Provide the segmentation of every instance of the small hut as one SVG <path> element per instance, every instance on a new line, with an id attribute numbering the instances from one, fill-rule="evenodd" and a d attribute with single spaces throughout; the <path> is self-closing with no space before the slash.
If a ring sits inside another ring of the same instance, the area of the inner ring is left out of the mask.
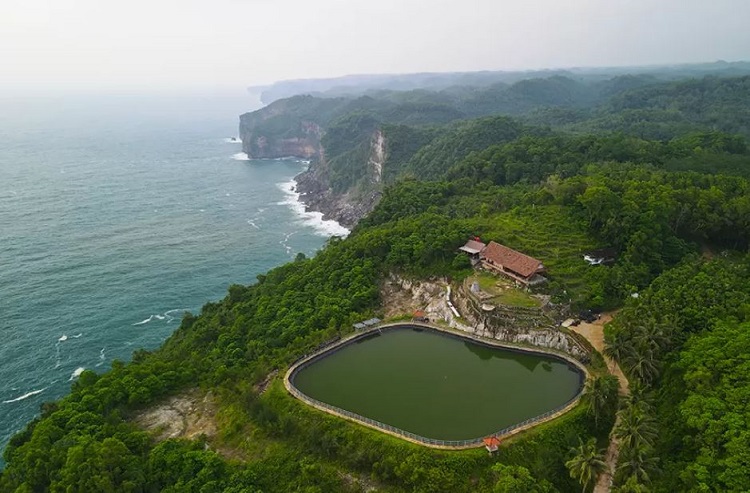
<path id="1" fill-rule="evenodd" d="M 490 454 L 497 451 L 500 443 L 500 439 L 496 436 L 493 436 L 482 439 L 484 443 L 486 448 Z"/>
<path id="2" fill-rule="evenodd" d="M 472 266 L 477 265 L 480 261 L 480 254 L 486 246 L 486 244 L 482 242 L 479 237 L 474 237 L 467 241 L 466 244 L 459 248 L 459 250 L 469 255 Z"/>
<path id="3" fill-rule="evenodd" d="M 429 318 L 427 317 L 425 312 L 420 310 L 417 310 L 413 312 L 413 314 L 412 321 L 416 322 L 420 322 L 424 323 L 429 322 Z"/>

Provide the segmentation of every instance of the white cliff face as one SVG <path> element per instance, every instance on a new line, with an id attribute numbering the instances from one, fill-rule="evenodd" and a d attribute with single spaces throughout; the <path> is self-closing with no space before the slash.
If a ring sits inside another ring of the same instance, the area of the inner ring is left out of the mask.
<path id="1" fill-rule="evenodd" d="M 374 184 L 378 184 L 382 182 L 383 165 L 384 165 L 386 158 L 386 142 L 385 137 L 382 131 L 379 129 L 374 132 L 371 142 L 371 150 L 368 162 L 368 167 L 372 173 L 372 181 Z"/>
<path id="2" fill-rule="evenodd" d="M 380 130 L 376 130 L 372 135 L 370 142 L 370 151 L 367 157 L 367 175 L 359 184 L 342 193 L 335 193 L 331 187 L 329 179 L 329 168 L 323 147 L 318 148 L 318 159 L 314 159 L 309 169 L 296 177 L 298 190 L 301 194 L 301 199 L 309 210 L 321 211 L 324 215 L 324 219 L 334 219 L 347 228 L 353 228 L 358 221 L 374 209 L 380 199 L 382 192 L 383 169 L 387 155 L 385 134 Z"/>

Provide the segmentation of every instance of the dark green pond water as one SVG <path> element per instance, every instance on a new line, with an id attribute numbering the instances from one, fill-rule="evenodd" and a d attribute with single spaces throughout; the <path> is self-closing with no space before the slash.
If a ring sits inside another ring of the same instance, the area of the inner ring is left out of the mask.
<path id="1" fill-rule="evenodd" d="M 386 331 L 381 335 L 352 344 L 315 362 L 297 373 L 292 383 L 308 396 L 329 404 L 428 438 L 447 440 L 472 439 L 488 435 L 561 406 L 577 394 L 581 379 L 579 371 L 558 360 L 540 355 L 491 348 L 426 330 L 418 331 L 407 328 Z"/>

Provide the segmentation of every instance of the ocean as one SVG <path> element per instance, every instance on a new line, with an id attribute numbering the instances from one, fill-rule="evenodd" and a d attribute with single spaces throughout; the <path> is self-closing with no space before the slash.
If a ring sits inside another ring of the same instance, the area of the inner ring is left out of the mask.
<path id="1" fill-rule="evenodd" d="M 239 115 L 260 105 L 242 91 L 230 94 L 152 95 L 84 95 L 50 98 L 0 99 L 0 378 L 0 449 L 37 414 L 41 403 L 62 397 L 83 369 L 105 372 L 113 359 L 129 360 L 133 350 L 157 348 L 178 326 L 184 311 L 198 313 L 203 304 L 223 298 L 230 283 L 252 284 L 257 275 L 292 259 L 299 252 L 312 256 L 332 234 L 345 235 L 348 230 L 313 213 L 306 213 L 293 189 L 293 179 L 307 164 L 295 159 L 250 161 L 235 140 Z"/>

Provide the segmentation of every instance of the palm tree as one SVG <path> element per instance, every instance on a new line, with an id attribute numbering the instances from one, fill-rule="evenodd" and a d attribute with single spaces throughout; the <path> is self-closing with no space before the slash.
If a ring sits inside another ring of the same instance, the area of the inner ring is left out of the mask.
<path id="1" fill-rule="evenodd" d="M 618 330 L 613 332 L 605 334 L 605 342 L 604 355 L 618 362 L 622 362 L 634 353 L 634 349 L 632 339 L 626 336 L 621 330 Z"/>
<path id="2" fill-rule="evenodd" d="M 622 401 L 623 409 L 630 407 L 635 407 L 644 413 L 650 415 L 654 412 L 653 395 L 647 392 L 647 388 L 638 380 L 634 380 L 630 383 L 628 395 L 625 396 Z"/>
<path id="3" fill-rule="evenodd" d="M 608 412 L 615 409 L 618 397 L 617 392 L 619 384 L 617 378 L 608 374 L 590 379 L 586 383 L 585 392 L 582 399 L 587 403 L 588 413 L 594 417 L 595 424 L 598 428 L 599 419 Z"/>
<path id="4" fill-rule="evenodd" d="M 571 448 L 571 452 L 575 455 L 564 464 L 569 471 L 570 476 L 578 481 L 583 487 L 582 491 L 585 493 L 589 485 L 594 485 L 599 475 L 607 469 L 607 465 L 604 457 L 603 450 L 597 450 L 595 439 L 591 439 L 585 443 L 579 438 L 579 446 Z"/>
<path id="5" fill-rule="evenodd" d="M 641 484 L 649 484 L 651 481 L 649 474 L 657 469 L 656 465 L 658 458 L 651 455 L 649 447 L 643 446 L 637 448 L 623 448 L 618 463 L 618 472 L 629 478 L 635 478 L 634 481 Z"/>
<path id="6" fill-rule="evenodd" d="M 618 487 L 612 488 L 612 493 L 648 493 L 647 487 L 639 483 L 635 477 L 630 477 L 625 483 Z"/>
<path id="7" fill-rule="evenodd" d="M 645 447 L 651 447 L 657 436 L 655 421 L 646 411 L 644 406 L 632 405 L 624 408 L 618 414 L 619 422 L 613 433 L 625 449 L 636 450 L 641 450 Z"/>
<path id="8" fill-rule="evenodd" d="M 654 352 L 652 348 L 645 345 L 639 345 L 633 354 L 626 358 L 625 365 L 629 374 L 637 378 L 643 383 L 648 385 L 658 376 L 659 370 Z"/>

